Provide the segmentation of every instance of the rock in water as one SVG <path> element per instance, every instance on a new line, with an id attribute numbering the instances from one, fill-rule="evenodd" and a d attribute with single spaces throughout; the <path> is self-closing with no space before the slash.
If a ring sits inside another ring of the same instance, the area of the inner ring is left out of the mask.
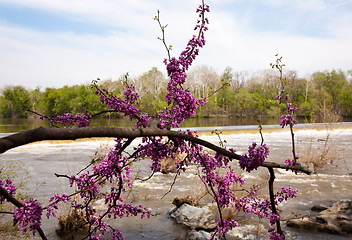
<path id="1" fill-rule="evenodd" d="M 183 224 L 189 227 L 194 229 L 198 229 L 211 230 L 216 228 L 215 216 L 213 212 L 206 207 L 202 208 L 191 206 L 187 204 L 183 204 L 182 206 L 173 210 L 170 214 L 171 217 L 174 218 L 177 223 Z"/>
<path id="2" fill-rule="evenodd" d="M 344 199 L 346 200 L 341 200 L 333 204 L 333 206 L 322 211 L 320 213 L 315 219 L 311 219 L 307 218 L 291 220 L 287 222 L 287 226 L 306 229 L 311 231 L 324 232 L 333 234 L 350 235 L 352 234 L 352 200 L 348 199 Z"/>
<path id="3" fill-rule="evenodd" d="M 211 239 L 211 233 L 207 232 L 203 230 L 197 231 L 192 230 L 187 236 L 186 239 L 189 240 L 207 240 Z"/>
<path id="4" fill-rule="evenodd" d="M 180 197 L 176 196 L 175 198 L 174 196 L 174 199 L 172 203 L 173 204 L 177 207 L 178 207 L 178 208 L 184 204 L 188 204 L 192 206 L 196 206 L 198 203 L 198 201 L 194 198 L 190 196 L 184 197 Z"/>

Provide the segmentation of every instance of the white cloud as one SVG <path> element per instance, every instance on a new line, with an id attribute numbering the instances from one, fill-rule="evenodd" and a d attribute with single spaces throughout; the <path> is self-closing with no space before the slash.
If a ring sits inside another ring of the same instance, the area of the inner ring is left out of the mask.
<path id="1" fill-rule="evenodd" d="M 174 45 L 173 55 L 178 55 L 192 34 L 196 18 L 195 9 L 200 1 L 178 0 L 164 1 L 160 0 L 148 1 L 73 0 L 52 1 L 40 0 L 0 0 L 0 2 L 40 9 L 67 17 L 109 26 L 110 31 L 106 35 L 80 34 L 73 32 L 48 32 L 0 23 L 0 66 L 0 85 L 17 84 L 33 87 L 40 85 L 45 86 L 58 86 L 86 83 L 98 77 L 102 79 L 116 79 L 127 71 L 132 75 L 138 75 L 155 66 L 164 71 L 163 59 L 167 56 L 162 43 L 156 39 L 161 33 L 153 19 L 157 9 L 161 9 L 161 19 L 164 24 L 168 24 L 166 35 L 167 43 Z M 336 13 L 340 6 L 331 7 L 334 2 L 324 1 L 325 5 L 316 8 L 317 1 L 269 1 L 268 4 L 277 5 L 286 4 L 310 11 L 324 12 L 330 10 L 332 15 L 326 16 L 333 20 L 323 28 L 331 33 L 329 37 L 317 37 L 286 31 L 255 31 L 246 19 L 238 19 L 239 15 L 232 9 L 222 7 L 233 4 L 234 8 L 245 1 L 237 0 L 219 0 L 213 2 L 213 8 L 209 16 L 210 28 L 206 35 L 207 43 L 194 64 L 206 64 L 213 67 L 221 73 L 227 65 L 237 70 L 256 70 L 266 68 L 274 61 L 276 52 L 282 56 L 289 69 L 298 70 L 300 75 L 310 72 L 334 68 L 351 69 L 352 43 L 352 17 L 347 10 Z M 317 9 L 323 7 L 329 9 L 325 11 Z M 343 1 L 337 1 L 341 5 Z"/>
<path id="2" fill-rule="evenodd" d="M 63 33 L 54 34 L 50 33 L 43 33 L 21 29 L 7 29 L 3 27 L 0 30 L 2 33 L 0 50 L 2 54 L 0 61 L 1 66 L 0 70 L 1 84 L 20 84 L 33 87 L 38 85 L 51 86 L 61 86 L 67 84 L 75 84 L 84 83 L 98 77 L 103 78 L 117 78 L 128 70 L 132 73 L 139 73 L 142 71 L 146 71 L 162 60 L 155 57 L 162 54 L 160 49 L 156 48 L 150 41 L 137 39 L 130 35 L 115 37 L 104 37 Z"/>
<path id="3" fill-rule="evenodd" d="M 201 54 L 200 58 L 202 62 L 216 67 L 221 71 L 228 65 L 237 70 L 254 70 L 268 68 L 270 63 L 274 61 L 276 52 L 282 56 L 288 68 L 298 71 L 301 76 L 316 71 L 336 68 L 340 68 L 345 70 L 352 69 L 352 65 L 350 59 L 352 55 L 352 34 L 352 21 L 346 21 L 333 29 L 341 34 L 333 33 L 331 38 L 306 36 L 283 31 L 271 31 L 257 32 L 252 29 L 248 29 L 248 25 L 240 25 L 236 18 L 231 14 L 224 12 L 219 12 L 213 15 L 211 34 L 208 38 L 208 45 L 206 46 L 205 53 Z"/>

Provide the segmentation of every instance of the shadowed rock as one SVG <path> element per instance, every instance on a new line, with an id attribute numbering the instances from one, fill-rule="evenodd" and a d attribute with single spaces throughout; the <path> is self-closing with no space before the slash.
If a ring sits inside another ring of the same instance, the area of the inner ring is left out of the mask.
<path id="1" fill-rule="evenodd" d="M 324 232 L 332 234 L 347 235 L 352 235 L 352 200 L 348 199 L 344 199 L 346 200 L 341 200 L 333 204 L 333 206 L 325 210 L 321 211 L 319 215 L 314 219 L 307 218 L 291 220 L 287 222 L 287 226 L 304 229 L 317 232 Z"/>
<path id="2" fill-rule="evenodd" d="M 188 204 L 192 206 L 196 206 L 198 203 L 198 201 L 197 200 L 190 196 L 184 197 L 180 197 L 176 196 L 173 201 L 172 204 L 176 206 L 178 208 L 184 204 Z"/>

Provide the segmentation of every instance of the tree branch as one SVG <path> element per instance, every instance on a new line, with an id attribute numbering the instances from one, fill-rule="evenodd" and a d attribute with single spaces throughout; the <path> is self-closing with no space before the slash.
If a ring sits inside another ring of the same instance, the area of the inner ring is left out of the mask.
<path id="1" fill-rule="evenodd" d="M 240 160 L 241 156 L 204 140 L 195 137 L 178 131 L 170 130 L 165 130 L 157 128 L 132 129 L 126 128 L 98 127 L 70 128 L 48 128 L 40 127 L 35 129 L 25 131 L 1 138 L 0 139 L 0 154 L 17 147 L 27 144 L 40 141 L 49 140 L 73 140 L 85 138 L 114 137 L 127 138 L 131 139 L 132 138 L 158 136 L 162 136 L 181 139 L 204 146 L 232 159 Z M 310 171 L 299 166 L 288 166 L 272 162 L 265 162 L 262 166 L 267 167 L 278 168 L 290 170 L 297 170 L 307 174 L 311 173 Z"/>
<path id="2" fill-rule="evenodd" d="M 267 167 L 269 171 L 270 175 L 269 184 L 269 190 L 270 200 L 272 211 L 272 213 L 279 215 L 277 210 L 275 202 L 274 189 L 274 185 L 275 175 L 274 171 L 272 167 Z M 281 220 L 276 220 L 276 222 L 277 232 L 282 236 L 284 235 L 281 228 L 280 221 Z"/>
<path id="3" fill-rule="evenodd" d="M 24 205 L 14 197 L 10 194 L 4 188 L 0 186 L 0 195 L 2 195 L 5 199 L 13 204 L 18 208 L 24 207 Z M 47 240 L 47 239 L 42 229 L 40 227 L 36 229 L 40 236 L 43 240 Z"/>

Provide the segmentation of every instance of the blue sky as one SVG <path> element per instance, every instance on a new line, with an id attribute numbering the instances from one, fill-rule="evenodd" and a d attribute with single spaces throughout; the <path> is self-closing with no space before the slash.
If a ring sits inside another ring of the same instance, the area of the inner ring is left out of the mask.
<path id="1" fill-rule="evenodd" d="M 167 42 L 174 46 L 173 55 L 178 56 L 193 33 L 193 29 L 196 19 L 195 9 L 199 5 L 200 0 L 21 0 L 0 0 L 0 88 L 10 85 L 22 85 L 29 88 L 41 87 L 60 87 L 66 85 L 83 84 L 97 78 L 115 80 L 128 71 L 131 76 L 138 76 L 155 66 L 164 71 L 163 59 L 167 56 L 162 44 L 157 38 L 161 34 L 157 24 L 153 19 L 159 8 L 163 24 L 168 24 L 166 35 Z M 251 71 L 269 68 L 269 64 L 275 60 L 275 53 L 281 54 L 288 69 L 297 70 L 299 76 L 304 77 L 315 71 L 338 69 L 347 70 L 352 69 L 352 0 L 215 0 L 208 1 L 211 11 L 208 16 L 210 24 L 206 37 L 207 43 L 194 64 L 198 65 L 205 64 L 211 66 L 220 74 L 229 65 L 236 71 Z"/>

